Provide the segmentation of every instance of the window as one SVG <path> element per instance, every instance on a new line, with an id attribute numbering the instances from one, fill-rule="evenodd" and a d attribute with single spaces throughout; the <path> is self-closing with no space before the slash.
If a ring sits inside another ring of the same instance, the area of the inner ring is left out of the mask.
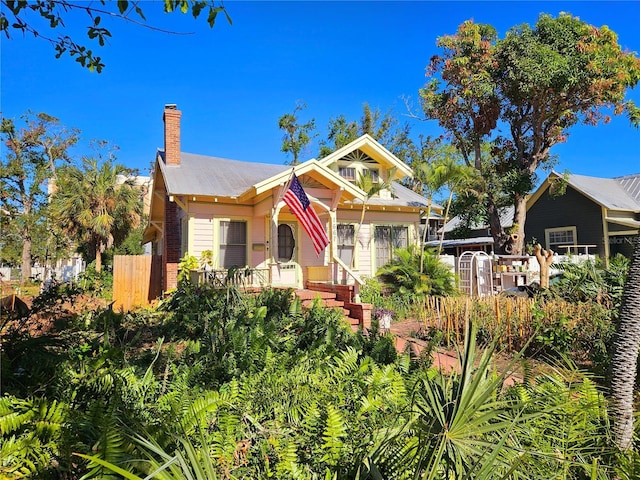
<path id="1" fill-rule="evenodd" d="M 356 178 L 356 169 L 351 167 L 339 167 L 339 175 L 347 180 L 351 182 L 355 182 Z"/>
<path id="2" fill-rule="evenodd" d="M 558 248 L 565 245 L 576 245 L 576 241 L 577 237 L 576 232 L 576 226 L 564 227 L 545 229 L 546 242 L 547 248 L 556 252 L 563 253 L 563 249 Z"/>
<path id="3" fill-rule="evenodd" d="M 244 221 L 220 221 L 220 262 L 222 267 L 227 268 L 234 266 L 245 266 L 247 263 L 247 223 Z"/>
<path id="4" fill-rule="evenodd" d="M 377 169 L 370 169 L 366 171 L 370 174 L 370 175 L 374 183 L 378 183 L 379 181 L 379 170 Z"/>
<path id="5" fill-rule="evenodd" d="M 376 255 L 376 267 L 379 268 L 389 262 L 393 257 L 393 251 L 398 248 L 408 248 L 408 227 L 404 226 L 376 226 L 374 236 Z"/>
<path id="6" fill-rule="evenodd" d="M 353 258 L 355 242 L 354 239 L 355 229 L 353 224 L 337 224 L 337 248 L 338 256 L 346 265 L 350 266 Z"/>
<path id="7" fill-rule="evenodd" d="M 188 218 L 182 218 L 180 221 L 180 235 L 181 253 L 181 257 L 187 253 L 188 247 Z"/>
<path id="8" fill-rule="evenodd" d="M 291 225 L 285 224 L 279 224 L 278 227 L 278 262 L 287 262 L 291 260 L 293 256 L 295 245 L 295 240 L 293 232 Z"/>

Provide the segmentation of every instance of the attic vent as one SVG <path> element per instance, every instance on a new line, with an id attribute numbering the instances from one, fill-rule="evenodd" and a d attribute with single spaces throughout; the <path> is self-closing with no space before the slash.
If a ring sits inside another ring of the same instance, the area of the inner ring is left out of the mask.
<path id="1" fill-rule="evenodd" d="M 358 149 L 351 152 L 344 156 L 341 160 L 348 161 L 369 162 L 374 161 L 373 159 L 363 152 Z"/>

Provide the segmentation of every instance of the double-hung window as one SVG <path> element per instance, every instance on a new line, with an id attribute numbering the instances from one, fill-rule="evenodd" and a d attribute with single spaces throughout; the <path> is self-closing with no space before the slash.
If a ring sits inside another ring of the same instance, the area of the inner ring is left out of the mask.
<path id="1" fill-rule="evenodd" d="M 342 262 L 349 266 L 351 265 L 352 259 L 354 254 L 355 238 L 355 229 L 353 224 L 337 224 L 337 248 L 338 256 Z"/>
<path id="2" fill-rule="evenodd" d="M 220 221 L 220 263 L 222 267 L 227 268 L 234 266 L 243 266 L 247 265 L 247 221 Z"/>
<path id="3" fill-rule="evenodd" d="M 376 256 L 376 268 L 380 268 L 387 263 L 392 260 L 394 250 L 398 248 L 408 248 L 408 226 L 376 226 L 375 229 L 374 237 Z"/>

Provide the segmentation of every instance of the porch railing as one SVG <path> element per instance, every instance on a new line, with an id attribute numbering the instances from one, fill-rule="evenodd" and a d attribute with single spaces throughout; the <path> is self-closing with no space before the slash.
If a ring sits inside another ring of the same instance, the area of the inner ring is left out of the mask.
<path id="1" fill-rule="evenodd" d="M 192 281 L 199 283 L 207 283 L 217 288 L 222 288 L 231 285 L 242 288 L 253 287 L 262 287 L 270 285 L 271 281 L 269 268 L 253 268 L 248 267 L 244 268 L 219 269 L 192 271 Z"/>

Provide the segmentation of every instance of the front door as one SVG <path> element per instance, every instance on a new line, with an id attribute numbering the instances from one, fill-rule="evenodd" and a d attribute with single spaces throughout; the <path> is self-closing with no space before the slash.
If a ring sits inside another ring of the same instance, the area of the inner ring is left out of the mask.
<path id="1" fill-rule="evenodd" d="M 298 258 L 297 223 L 279 223 L 278 228 L 277 269 L 277 275 L 278 279 L 276 283 L 280 285 L 298 287 Z"/>

